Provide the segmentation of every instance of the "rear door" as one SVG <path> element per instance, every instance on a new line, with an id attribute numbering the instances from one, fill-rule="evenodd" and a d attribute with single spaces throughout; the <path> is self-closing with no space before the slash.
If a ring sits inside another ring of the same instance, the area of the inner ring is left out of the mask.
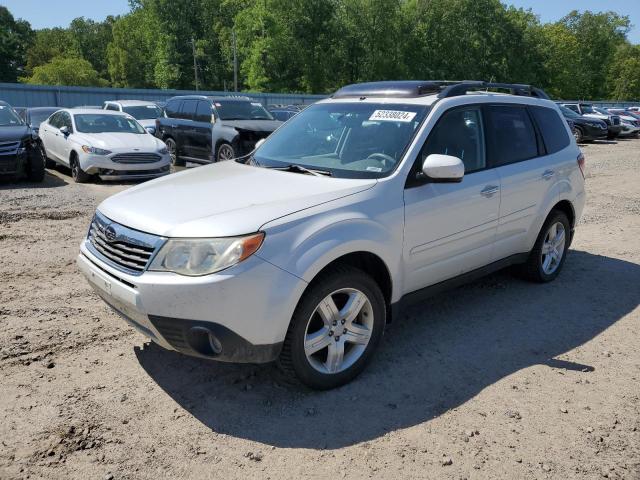
<path id="1" fill-rule="evenodd" d="M 60 147 L 58 139 L 62 134 L 59 132 L 59 128 L 63 125 L 62 118 L 62 112 L 60 111 L 52 115 L 47 122 L 42 123 L 39 135 L 44 146 L 46 155 L 53 160 L 60 161 L 60 156 L 59 151 Z"/>
<path id="2" fill-rule="evenodd" d="M 405 265 L 405 294 L 484 266 L 491 261 L 493 244 L 498 220 L 500 200 L 500 186 L 498 174 L 487 165 L 484 133 L 485 129 L 480 106 L 467 105 L 446 111 L 433 128 L 412 170 L 404 193 L 405 205 L 405 241 L 403 254 Z M 465 166 L 465 174 L 461 183 L 433 183 L 417 180 L 416 173 L 420 171 L 423 160 L 430 154 L 436 153 L 456 156 L 462 160 Z"/>
<path id="3" fill-rule="evenodd" d="M 500 178 L 502 192 L 499 223 L 496 234 L 495 248 L 493 256 L 494 261 L 519 253 L 524 253 L 530 249 L 529 239 L 540 212 L 541 204 L 545 199 L 556 175 L 554 164 L 557 159 L 554 155 L 547 155 L 541 133 L 536 125 L 531 108 L 525 105 L 509 104 L 498 104 L 485 106 L 485 116 L 487 127 L 488 160 L 490 165 L 495 168 Z M 565 125 L 553 109 L 547 109 L 556 116 L 553 128 L 559 128 L 566 133 Z M 540 121 L 548 121 L 546 112 L 542 112 Z M 567 137 L 567 146 L 570 141 Z"/>
<path id="4" fill-rule="evenodd" d="M 173 138 L 176 142 L 178 149 L 178 155 L 182 154 L 179 144 L 179 133 L 178 124 L 180 121 L 179 116 L 183 101 L 181 98 L 175 98 L 168 102 L 165 108 L 165 112 L 166 118 L 162 118 L 160 124 L 160 131 L 156 133 L 164 140 L 169 137 Z"/>

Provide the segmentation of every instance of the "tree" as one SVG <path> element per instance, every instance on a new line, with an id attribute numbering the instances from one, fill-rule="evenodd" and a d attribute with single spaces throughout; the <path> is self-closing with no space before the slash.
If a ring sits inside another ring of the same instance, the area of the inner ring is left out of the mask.
<path id="1" fill-rule="evenodd" d="M 623 44 L 619 46 L 613 58 L 608 78 L 608 84 L 611 89 L 611 98 L 617 100 L 640 100 L 640 45 Z"/>
<path id="2" fill-rule="evenodd" d="M 103 77 L 108 76 L 108 70 L 107 47 L 112 38 L 112 27 L 116 19 L 112 16 L 108 16 L 104 22 L 96 22 L 92 20 L 79 17 L 73 20 L 68 29 L 69 33 L 74 39 L 77 45 L 77 49 L 82 57 L 91 63 L 95 70 Z"/>
<path id="3" fill-rule="evenodd" d="M 79 46 L 76 38 L 66 29 L 57 27 L 42 29 L 36 31 L 34 40 L 27 53 L 27 64 L 26 71 L 27 75 L 32 75 L 36 67 L 44 65 L 48 63 L 56 57 L 80 57 L 81 55 Z"/>
<path id="4" fill-rule="evenodd" d="M 0 6 L 0 82 L 13 82 L 17 81 L 18 76 L 22 75 L 26 66 L 26 52 L 33 39 L 34 34 L 29 23 L 23 20 L 15 20 L 12 15 L 6 7 Z"/>
<path id="5" fill-rule="evenodd" d="M 53 85 L 78 86 L 108 86 L 108 82 L 99 77 L 98 73 L 87 60 L 77 57 L 55 57 L 49 63 L 34 68 L 32 77 L 20 79 L 30 84 Z"/>

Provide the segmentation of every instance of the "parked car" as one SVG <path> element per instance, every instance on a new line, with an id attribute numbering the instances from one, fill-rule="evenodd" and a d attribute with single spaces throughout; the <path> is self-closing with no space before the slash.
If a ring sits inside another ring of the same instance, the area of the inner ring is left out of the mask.
<path id="1" fill-rule="evenodd" d="M 573 133 L 577 143 L 582 143 L 597 140 L 606 139 L 608 135 L 608 128 L 605 121 L 589 117 L 582 116 L 570 109 L 560 105 L 560 110 L 565 118 L 566 119 L 572 121 L 574 125 Z"/>
<path id="2" fill-rule="evenodd" d="M 125 113 L 102 110 L 63 109 L 58 111 L 41 124 L 40 135 L 49 164 L 59 163 L 70 168 L 74 180 L 79 183 L 88 182 L 94 175 L 104 180 L 131 180 L 155 178 L 168 174 L 170 167 L 170 156 L 166 145 L 149 133 L 131 116 Z"/>
<path id="3" fill-rule="evenodd" d="M 631 111 L 636 112 L 640 112 L 640 107 L 635 106 L 633 107 L 629 107 L 628 110 Z"/>
<path id="4" fill-rule="evenodd" d="M 38 136 L 29 125 L 24 122 L 8 103 L 0 100 L 0 178 L 4 177 L 21 178 L 25 177 L 31 182 L 40 182 L 44 179 L 45 171 L 45 161 L 39 143 Z"/>
<path id="5" fill-rule="evenodd" d="M 275 119 L 284 122 L 288 120 L 294 116 L 299 113 L 299 110 L 280 108 L 269 108 L 268 110 Z"/>
<path id="6" fill-rule="evenodd" d="M 251 152 L 258 141 L 265 138 L 283 123 L 278 121 L 258 102 L 253 101 L 247 97 L 210 97 L 193 95 L 174 97 L 169 100 L 165 109 L 165 116 L 156 120 L 156 136 L 165 142 L 171 153 L 174 165 L 184 165 L 186 161 L 198 163 L 206 163 L 224 161 L 245 155 Z"/>
<path id="7" fill-rule="evenodd" d="M 29 125 L 36 134 L 39 132 L 40 124 L 48 119 L 48 117 L 60 109 L 59 107 L 35 107 L 31 108 L 21 107 L 19 110 L 14 108 L 19 114 L 25 123 Z"/>
<path id="8" fill-rule="evenodd" d="M 114 101 L 108 101 L 104 102 L 103 108 L 107 110 L 117 111 L 127 113 L 136 119 L 149 133 L 154 134 L 156 119 L 163 115 L 163 110 L 154 102 L 134 100 L 116 100 Z"/>
<path id="9" fill-rule="evenodd" d="M 640 132 L 640 121 L 632 112 L 628 112 L 624 109 L 608 108 L 604 110 L 608 112 L 608 113 L 620 116 L 623 127 L 623 132 L 620 134 L 623 136 L 633 136 L 637 137 Z"/>
<path id="10" fill-rule="evenodd" d="M 80 106 L 71 107 L 74 109 L 93 110 L 99 110 L 103 109 L 103 107 L 98 105 L 78 105 Z"/>
<path id="11" fill-rule="evenodd" d="M 607 139 L 614 139 L 619 136 L 623 129 L 620 117 L 616 115 L 600 113 L 596 110 L 593 105 L 585 103 L 562 103 L 561 105 L 566 107 L 575 112 L 586 117 L 595 118 L 602 120 L 607 124 L 608 130 Z"/>
<path id="12" fill-rule="evenodd" d="M 163 347 L 199 357 L 224 361 L 261 363 L 278 359 L 283 368 L 313 388 L 332 388 L 352 380 L 365 366 L 379 346 L 385 326 L 410 302 L 509 265 L 519 264 L 523 276 L 537 282 L 552 282 L 560 272 L 585 202 L 584 158 L 557 106 L 546 99 L 486 92 L 494 84 L 405 81 L 350 85 L 294 116 L 246 158 L 186 171 L 116 194 L 99 205 L 78 258 L 79 267 L 98 294 L 138 330 Z"/>

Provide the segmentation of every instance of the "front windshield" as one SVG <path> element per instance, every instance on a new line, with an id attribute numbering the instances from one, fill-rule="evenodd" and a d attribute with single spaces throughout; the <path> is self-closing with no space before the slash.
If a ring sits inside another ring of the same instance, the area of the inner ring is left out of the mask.
<path id="1" fill-rule="evenodd" d="M 578 118 L 581 116 L 575 112 L 567 107 L 561 106 L 560 108 L 564 116 L 570 118 Z"/>
<path id="2" fill-rule="evenodd" d="M 13 109 L 5 105 L 0 105 L 0 126 L 17 126 L 25 124 L 21 119 L 13 110 Z"/>
<path id="3" fill-rule="evenodd" d="M 590 105 L 582 105 L 582 111 L 586 114 L 597 114 L 598 112 Z"/>
<path id="4" fill-rule="evenodd" d="M 258 102 L 243 101 L 233 100 L 234 101 L 217 100 L 214 103 L 216 109 L 219 116 L 222 120 L 274 120 L 273 116 Z"/>
<path id="5" fill-rule="evenodd" d="M 133 106 L 123 107 L 124 112 L 139 120 L 143 120 L 154 119 L 158 118 L 162 116 L 162 112 L 160 108 L 155 105 L 141 105 L 137 106 Z"/>
<path id="6" fill-rule="evenodd" d="M 121 115 L 101 114 L 80 114 L 75 116 L 76 128 L 78 132 L 87 133 L 105 133 L 109 132 L 120 133 L 147 134 L 146 130 L 139 125 L 133 118 Z"/>
<path id="7" fill-rule="evenodd" d="M 272 135 L 255 153 L 254 160 L 260 165 L 268 167 L 285 167 L 294 164 L 311 169 L 327 171 L 336 177 L 349 178 L 378 178 L 386 176 L 394 170 L 419 127 L 428 112 L 428 107 L 413 104 L 349 103 L 321 103 L 309 107 L 292 118 Z"/>

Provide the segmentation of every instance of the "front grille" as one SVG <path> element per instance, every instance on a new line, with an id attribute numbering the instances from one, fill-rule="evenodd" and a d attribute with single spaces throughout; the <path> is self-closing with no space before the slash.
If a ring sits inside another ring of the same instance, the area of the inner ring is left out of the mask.
<path id="1" fill-rule="evenodd" d="M 620 118 L 615 116 L 613 117 L 612 118 L 612 124 L 615 125 L 620 125 Z"/>
<path id="2" fill-rule="evenodd" d="M 7 155 L 16 154 L 21 142 L 19 141 L 17 142 L 0 142 L 0 155 Z"/>
<path id="3" fill-rule="evenodd" d="M 87 239 L 93 253 L 110 265 L 133 274 L 140 274 L 146 269 L 155 251 L 164 240 L 160 237 L 133 230 L 111 221 L 99 213 L 96 213 L 90 227 Z M 111 234 L 111 238 L 106 234 L 107 229 Z"/>
<path id="4" fill-rule="evenodd" d="M 125 153 L 117 154 L 111 157 L 112 161 L 117 162 L 115 163 L 129 164 L 152 163 L 161 160 L 162 157 L 158 154 L 154 153 L 138 153 L 133 152 L 129 153 Z"/>
<path id="5" fill-rule="evenodd" d="M 0 156 L 0 174 L 8 174 L 17 172 L 18 168 L 18 163 L 19 161 L 17 155 L 6 155 Z"/>

